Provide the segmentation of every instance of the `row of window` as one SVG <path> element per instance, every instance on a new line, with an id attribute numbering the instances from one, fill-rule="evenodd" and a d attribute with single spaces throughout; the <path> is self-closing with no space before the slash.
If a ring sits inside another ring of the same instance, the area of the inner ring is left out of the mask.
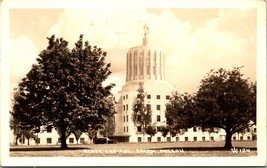
<path id="1" fill-rule="evenodd" d="M 123 106 L 123 111 L 127 111 L 128 109 L 128 104 L 124 105 Z M 151 104 L 146 104 L 146 106 L 147 110 L 151 110 Z M 161 110 L 161 105 L 156 105 L 156 110 Z"/>
<path id="2" fill-rule="evenodd" d="M 159 122 L 161 121 L 161 116 L 159 115 L 155 116 L 158 118 L 156 118 L 158 123 Z M 124 122 L 128 122 L 128 115 L 127 115 L 125 116 L 124 117 Z M 138 121 L 141 121 L 141 115 L 138 115 L 137 118 Z"/>
<path id="3" fill-rule="evenodd" d="M 162 137 L 157 137 L 157 142 L 161 142 Z M 166 137 L 167 141 L 167 142 L 171 142 L 171 137 Z M 138 137 L 137 141 L 140 142 L 142 142 L 142 137 Z M 190 138 L 186 137 L 185 136 L 184 141 L 189 141 L 189 139 Z M 176 137 L 176 142 L 179 142 L 180 141 L 179 137 Z M 193 137 L 194 142 L 195 141 L 198 141 L 197 137 Z M 149 142 L 151 142 L 151 137 L 148 137 L 147 140 Z M 202 141 L 206 141 L 206 137 L 202 137 Z M 211 136 L 210 141 L 214 141 L 214 137 L 212 137 Z"/>
<path id="4" fill-rule="evenodd" d="M 52 138 L 46 138 L 46 143 L 48 144 L 52 144 Z M 69 138 L 68 140 L 70 141 L 67 143 L 74 143 L 74 138 Z M 40 142 L 40 138 L 37 138 L 35 141 L 35 143 L 39 144 Z M 84 143 L 85 141 L 85 139 L 83 138 L 78 139 L 80 140 L 80 143 Z M 61 138 L 58 138 L 57 141 L 57 143 L 61 143 Z"/>
<path id="5" fill-rule="evenodd" d="M 123 100 L 124 100 L 128 99 L 128 95 L 123 95 Z M 156 95 L 156 99 L 161 99 L 161 95 Z M 171 99 L 170 98 L 169 94 L 168 96 L 167 94 L 165 98 L 167 99 L 165 100 L 167 100 Z M 147 96 L 147 99 L 151 99 L 151 95 L 149 93 Z"/>

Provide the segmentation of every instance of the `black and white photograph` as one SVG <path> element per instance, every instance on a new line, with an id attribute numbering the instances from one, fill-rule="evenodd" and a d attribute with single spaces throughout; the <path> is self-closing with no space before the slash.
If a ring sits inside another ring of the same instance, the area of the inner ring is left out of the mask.
<path id="1" fill-rule="evenodd" d="M 195 1 L 167 1 L 161 2 L 157 0 L 145 1 L 67 1 L 59 0 L 52 2 L 37 0 L 2 0 L 1 7 L 1 166 L 145 166 L 201 166 L 205 165 L 224 166 L 266 166 L 266 12 L 266 1 L 260 0 L 229 1 L 221 0 L 215 3 L 207 0 Z"/>

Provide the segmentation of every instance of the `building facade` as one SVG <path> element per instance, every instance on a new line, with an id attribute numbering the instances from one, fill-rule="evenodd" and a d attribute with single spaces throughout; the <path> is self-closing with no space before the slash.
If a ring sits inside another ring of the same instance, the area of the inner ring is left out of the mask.
<path id="1" fill-rule="evenodd" d="M 164 142 L 193 141 L 216 141 L 225 140 L 226 135 L 224 130 L 218 130 L 217 133 L 202 132 L 202 130 L 198 128 L 189 128 L 181 135 L 177 134 L 174 138 L 169 134 L 164 138 L 158 128 L 162 126 L 166 125 L 165 110 L 166 112 L 166 104 L 175 88 L 168 83 L 165 77 L 165 70 L 166 66 L 165 62 L 166 56 L 165 51 L 159 47 L 151 46 L 149 42 L 149 35 L 148 28 L 145 24 L 144 30 L 143 44 L 140 46 L 133 47 L 128 50 L 126 62 L 127 67 L 126 76 L 126 83 L 115 97 L 117 114 L 115 115 L 116 129 L 113 138 L 120 142 Z M 132 109 L 133 103 L 136 98 L 138 93 L 137 90 L 141 82 L 146 94 L 145 102 L 146 106 L 150 108 L 152 112 L 152 125 L 156 126 L 158 132 L 153 136 L 147 135 L 143 135 L 138 128 L 132 121 L 133 110 Z M 246 132 L 241 136 L 237 133 L 233 135 L 232 140 L 253 140 L 251 131 Z"/>

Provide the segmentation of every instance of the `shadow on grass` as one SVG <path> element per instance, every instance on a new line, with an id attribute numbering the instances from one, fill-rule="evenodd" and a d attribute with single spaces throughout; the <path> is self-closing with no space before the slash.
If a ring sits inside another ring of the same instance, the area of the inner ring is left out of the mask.
<path id="1" fill-rule="evenodd" d="M 66 149 L 62 149 L 59 147 L 26 147 L 28 148 L 24 147 L 23 148 L 19 147 L 13 147 L 8 151 L 59 151 L 63 150 L 61 151 L 72 150 L 81 150 L 85 149 L 90 150 L 90 148 L 82 147 L 69 147 Z"/>
<path id="2" fill-rule="evenodd" d="M 165 148 L 160 148 L 148 149 L 151 150 L 183 150 L 181 149 L 188 151 L 228 151 L 230 150 L 223 147 L 167 147 Z M 246 149 L 249 149 L 255 151 L 258 149 L 256 147 L 248 148 L 246 146 Z M 240 149 L 245 148 L 243 147 L 234 147 Z"/>

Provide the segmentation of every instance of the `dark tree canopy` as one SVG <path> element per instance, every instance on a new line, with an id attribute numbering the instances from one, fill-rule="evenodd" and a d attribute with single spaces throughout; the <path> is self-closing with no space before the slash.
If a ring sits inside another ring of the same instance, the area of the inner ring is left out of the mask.
<path id="1" fill-rule="evenodd" d="M 51 125 L 61 130 L 61 148 L 67 148 L 66 141 L 66 131 L 68 128 L 85 131 L 90 128 L 97 130 L 103 127 L 105 122 L 105 118 L 110 112 L 113 106 L 109 101 L 110 91 L 115 84 L 104 86 L 102 84 L 112 72 L 109 70 L 111 63 L 105 63 L 106 53 L 96 46 L 91 46 L 87 41 L 83 45 L 83 36 L 82 34 L 76 44 L 76 47 L 71 50 L 67 47 L 69 43 L 61 38 L 56 40 L 54 34 L 49 40 L 49 45 L 46 50 L 42 51 L 37 59 L 38 63 L 33 65 L 32 68 L 19 84 L 17 91 L 19 95 L 15 98 L 15 102 L 13 107 L 12 116 L 18 120 L 20 126 L 25 128 L 30 129 L 44 125 Z"/>
<path id="2" fill-rule="evenodd" d="M 198 91 L 196 95 L 195 102 L 197 109 L 196 121 L 198 121 L 198 125 L 204 128 L 209 128 L 211 129 L 215 127 L 220 128 L 225 130 L 226 134 L 226 139 L 225 148 L 232 148 L 231 139 L 233 133 L 239 132 L 247 128 L 252 126 L 256 120 L 256 84 L 250 84 L 247 79 L 243 79 L 243 74 L 240 73 L 241 68 L 236 67 L 232 70 L 226 70 L 222 68 L 216 71 L 212 70 L 202 81 Z"/>
<path id="3" fill-rule="evenodd" d="M 155 135 L 157 132 L 156 126 L 152 125 L 150 125 L 145 128 L 145 133 L 151 136 L 151 137 Z"/>
<path id="4" fill-rule="evenodd" d="M 183 134 L 184 131 L 188 128 L 195 126 L 195 120 L 194 118 L 196 114 L 195 107 L 193 99 L 193 96 L 187 93 L 182 93 L 174 92 L 171 97 L 169 102 L 166 105 L 166 112 L 165 114 L 167 125 L 166 129 L 164 129 L 164 132 L 167 132 L 167 130 L 171 131 L 172 135 L 179 134 Z"/>
<path id="5" fill-rule="evenodd" d="M 169 132 L 170 132 L 170 128 L 167 126 L 161 126 L 159 131 L 160 131 L 163 137 L 166 137 Z"/>

